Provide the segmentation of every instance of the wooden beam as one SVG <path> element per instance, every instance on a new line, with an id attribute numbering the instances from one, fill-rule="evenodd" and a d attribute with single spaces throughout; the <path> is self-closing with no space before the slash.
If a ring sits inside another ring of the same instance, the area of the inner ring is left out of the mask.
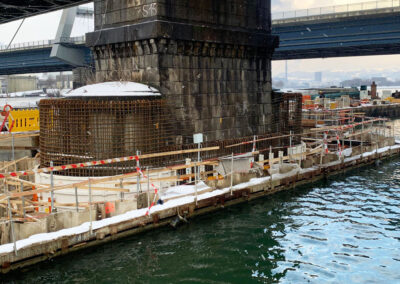
<path id="1" fill-rule="evenodd" d="M 18 182 L 22 182 L 22 183 L 27 185 L 36 187 L 37 188 L 48 188 L 48 186 L 45 186 L 41 184 L 35 183 L 28 181 L 18 178 L 11 177 L 7 177 L 7 179 L 13 180 Z"/>
<path id="2" fill-rule="evenodd" d="M 91 187 L 91 190 L 100 191 L 120 192 L 122 192 L 127 193 L 131 191 L 128 189 L 120 188 L 102 187 Z M 85 186 L 79 186 L 78 189 L 85 190 L 89 190 L 89 186 L 87 185 L 83 185 Z"/>
<path id="3" fill-rule="evenodd" d="M 15 139 L 19 139 L 33 137 L 38 137 L 39 135 L 39 133 L 34 133 L 32 134 L 4 134 L 0 134 L 0 140 L 5 140 L 12 139 L 12 136 Z"/>
<path id="4" fill-rule="evenodd" d="M 202 152 L 219 150 L 221 148 L 218 146 L 214 146 L 216 147 L 210 147 L 206 148 L 196 149 L 183 150 L 175 151 L 160 153 L 149 154 L 139 155 L 140 160 L 141 159 L 145 159 L 157 157 L 169 156 L 182 154 L 193 153 Z"/>
<path id="5" fill-rule="evenodd" d="M 20 158 L 20 159 L 9 162 L 5 165 L 4 165 L 0 168 L 0 172 L 1 171 L 7 168 L 8 167 L 12 166 L 24 160 L 30 158 L 26 156 L 22 158 Z"/>
<path id="6" fill-rule="evenodd" d="M 193 167 L 197 166 L 206 165 L 210 165 L 217 166 L 219 163 L 218 159 L 213 161 L 208 161 L 200 162 L 193 162 L 188 165 L 182 165 L 172 166 L 168 167 L 168 169 L 173 170 L 179 170 Z"/>
<path id="7" fill-rule="evenodd" d="M 15 150 L 35 150 L 39 149 L 39 146 L 14 146 L 14 151 Z M 2 145 L 4 146 L 0 146 L 0 150 L 12 150 L 13 148 L 12 146 L 6 146 Z"/>

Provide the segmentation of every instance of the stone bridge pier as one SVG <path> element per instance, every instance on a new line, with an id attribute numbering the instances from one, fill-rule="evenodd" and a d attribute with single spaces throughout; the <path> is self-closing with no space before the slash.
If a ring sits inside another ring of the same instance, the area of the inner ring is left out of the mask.
<path id="1" fill-rule="evenodd" d="M 279 113 L 280 94 L 273 95 L 271 83 L 271 56 L 278 44 L 278 38 L 271 35 L 271 4 L 269 0 L 95 0 L 95 31 L 87 35 L 87 44 L 92 48 L 95 58 L 97 82 L 117 80 L 141 82 L 158 88 L 166 100 L 178 124 L 184 143 L 191 143 L 192 133 L 204 133 L 208 141 L 228 139 L 279 131 Z"/>

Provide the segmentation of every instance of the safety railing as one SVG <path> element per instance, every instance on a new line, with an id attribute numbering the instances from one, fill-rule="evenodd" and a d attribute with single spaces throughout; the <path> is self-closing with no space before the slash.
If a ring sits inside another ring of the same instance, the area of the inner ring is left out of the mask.
<path id="1" fill-rule="evenodd" d="M 373 1 L 357 3 L 342 5 L 330 6 L 314 8 L 298 10 L 288 11 L 282 12 L 272 13 L 272 20 L 279 20 L 304 17 L 326 15 L 333 14 L 346 13 L 360 11 L 367 11 L 385 9 L 396 8 L 400 7 L 400 0 L 382 0 L 378 1 Z"/>
<path id="2" fill-rule="evenodd" d="M 40 41 L 36 41 L 19 43 L 13 44 L 9 47 L 6 45 L 0 46 L 0 52 L 6 52 L 18 50 L 34 49 L 41 48 L 50 47 L 57 42 L 54 40 L 42 40 Z M 64 38 L 59 41 L 63 43 L 74 44 L 84 44 L 85 42 L 85 36 L 81 36 L 79 37 Z"/>

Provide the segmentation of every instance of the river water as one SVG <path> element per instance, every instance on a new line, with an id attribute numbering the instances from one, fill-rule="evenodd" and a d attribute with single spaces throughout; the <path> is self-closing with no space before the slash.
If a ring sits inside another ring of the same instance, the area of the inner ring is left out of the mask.
<path id="1" fill-rule="evenodd" d="M 199 217 L 177 229 L 165 228 L 117 241 L 62 257 L 1 277 L 3 283 L 203 283 L 269 283 L 273 282 L 290 283 L 400 283 L 400 158 L 385 162 L 317 183 L 248 203 L 228 208 L 214 214 Z"/>

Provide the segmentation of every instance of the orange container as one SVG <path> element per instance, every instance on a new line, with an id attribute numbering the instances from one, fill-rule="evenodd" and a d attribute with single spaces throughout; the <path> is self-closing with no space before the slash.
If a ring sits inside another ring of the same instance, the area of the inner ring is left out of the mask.
<path id="1" fill-rule="evenodd" d="M 308 100 L 311 100 L 311 95 L 303 95 L 302 97 L 302 101 L 303 103 Z"/>

